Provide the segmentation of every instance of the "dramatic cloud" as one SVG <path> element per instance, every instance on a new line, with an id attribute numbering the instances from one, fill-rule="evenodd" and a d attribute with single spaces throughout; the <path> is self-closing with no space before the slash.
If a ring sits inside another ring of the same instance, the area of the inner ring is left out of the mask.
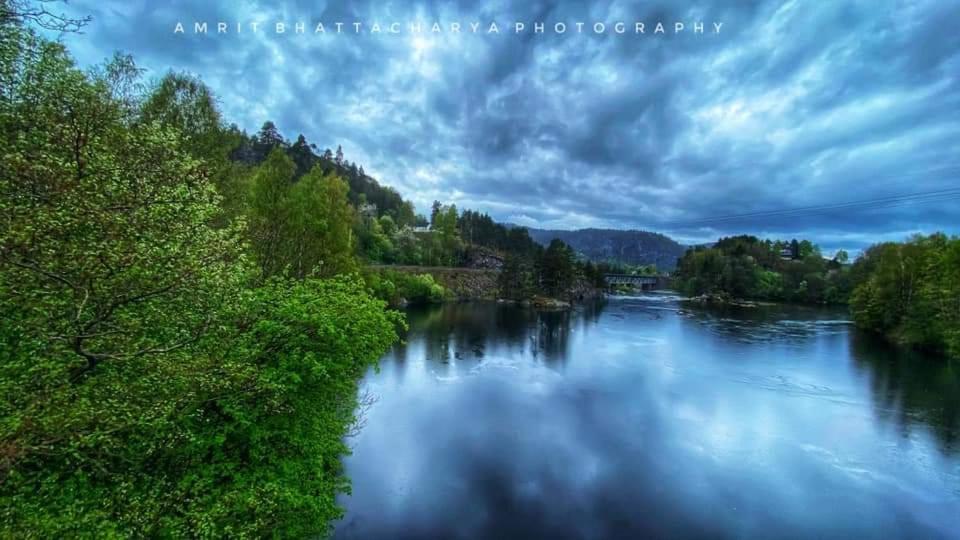
<path id="1" fill-rule="evenodd" d="M 692 242 L 742 232 L 783 237 L 808 236 L 829 248 L 858 249 L 874 241 L 939 230 L 956 233 L 960 198 L 960 34 L 952 27 L 960 18 L 960 3 L 939 1 L 749 2 L 704 1 L 680 8 L 673 2 L 530 2 L 521 7 L 505 2 L 310 2 L 292 3 L 180 2 L 161 6 L 145 1 L 115 2 L 73 2 L 69 9 L 95 17 L 84 35 L 63 38 L 84 64 L 98 62 L 117 49 L 132 53 L 156 77 L 170 69 L 197 72 L 216 90 L 227 118 L 251 132 L 272 119 L 289 139 L 300 133 L 323 148 L 342 144 L 347 157 L 424 209 L 435 199 L 489 212 L 498 220 L 551 228 L 607 227 L 652 229 Z M 194 22 L 207 22 L 208 34 L 194 34 Z M 217 22 L 228 23 L 228 33 L 217 35 Z M 596 21 L 606 25 L 603 34 L 592 32 Z M 401 23 L 397 35 L 386 31 L 393 22 Z M 702 35 L 692 31 L 697 22 L 705 23 Z M 278 21 L 287 26 L 283 35 L 274 30 Z M 544 23 L 545 33 L 534 33 L 536 22 Z M 616 34 L 615 23 L 624 22 L 624 34 Z M 178 21 L 184 25 L 184 34 L 173 33 Z M 653 34 L 659 21 L 667 32 Z M 420 34 L 408 27 L 420 20 Z M 487 33 L 493 21 L 500 33 Z"/>

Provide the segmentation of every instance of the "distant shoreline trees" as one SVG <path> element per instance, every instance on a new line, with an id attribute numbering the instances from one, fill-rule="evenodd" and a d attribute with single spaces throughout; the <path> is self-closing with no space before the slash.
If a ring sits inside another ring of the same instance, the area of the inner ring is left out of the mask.
<path id="1" fill-rule="evenodd" d="M 859 328 L 880 334 L 897 343 L 960 357 L 960 239 L 938 233 L 927 236 L 917 236 L 900 243 L 890 242 L 874 245 L 850 265 L 847 253 L 840 249 L 832 260 L 823 258 L 816 246 L 806 241 L 775 242 L 750 236 L 722 238 L 712 247 L 691 248 L 680 260 L 675 275 L 678 289 L 686 295 L 724 295 L 734 298 L 820 304 L 848 304 L 852 318 Z"/>
<path id="2" fill-rule="evenodd" d="M 822 257 L 818 247 L 805 240 L 788 242 L 765 240 L 745 235 L 720 239 L 713 247 L 698 247 L 689 249 L 679 261 L 674 274 L 678 289 L 689 296 L 708 294 L 724 294 L 736 298 L 806 303 L 845 304 L 852 288 L 849 267 L 837 259 L 829 260 Z"/>

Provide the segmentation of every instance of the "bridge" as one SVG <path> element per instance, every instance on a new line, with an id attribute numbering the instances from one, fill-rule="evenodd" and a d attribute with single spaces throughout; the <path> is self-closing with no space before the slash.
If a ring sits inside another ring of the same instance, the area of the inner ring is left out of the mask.
<path id="1" fill-rule="evenodd" d="M 605 274 L 606 283 L 610 286 L 615 285 L 628 285 L 639 288 L 642 290 L 650 290 L 663 288 L 669 285 L 670 278 L 666 276 L 642 276 L 626 274 Z"/>

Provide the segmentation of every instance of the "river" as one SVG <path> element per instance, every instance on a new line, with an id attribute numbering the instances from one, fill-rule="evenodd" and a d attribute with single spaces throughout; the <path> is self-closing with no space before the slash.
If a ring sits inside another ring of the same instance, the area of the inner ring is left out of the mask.
<path id="1" fill-rule="evenodd" d="M 450 304 L 409 311 L 410 334 L 363 381 L 365 425 L 350 441 L 354 453 L 345 460 L 354 491 L 340 499 L 347 512 L 334 531 L 337 538 L 881 538 L 960 538 L 960 364 L 894 348 L 853 328 L 843 310 L 786 306 L 713 310 L 688 306 L 667 292 L 634 297 L 616 297 L 567 312 L 544 312 L 493 303 Z"/>

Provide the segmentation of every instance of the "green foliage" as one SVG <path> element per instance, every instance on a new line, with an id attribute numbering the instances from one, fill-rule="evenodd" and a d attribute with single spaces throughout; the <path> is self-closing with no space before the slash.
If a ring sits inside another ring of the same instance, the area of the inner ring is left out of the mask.
<path id="1" fill-rule="evenodd" d="M 209 162 L 225 160 L 228 153 L 238 141 L 233 141 L 225 135 L 222 119 L 211 90 L 197 77 L 184 73 L 170 72 L 157 83 L 140 108 L 141 121 L 148 123 L 155 122 L 181 133 L 187 145 L 195 155 Z"/>
<path id="2" fill-rule="evenodd" d="M 456 265 L 459 260 L 463 247 L 458 228 L 458 214 L 455 204 L 438 208 L 434 216 L 431 226 L 433 234 L 429 236 L 430 248 L 428 252 L 431 263 L 437 265 L 446 265 L 451 266 Z"/>
<path id="3" fill-rule="evenodd" d="M 447 290 L 435 281 L 431 274 L 416 274 L 400 271 L 385 269 L 367 271 L 364 276 L 367 285 L 374 296 L 387 302 L 391 305 L 438 303 L 443 301 L 448 295 Z"/>
<path id="4" fill-rule="evenodd" d="M 251 244 L 263 276 L 272 276 L 284 272 L 290 261 L 284 257 L 285 252 L 289 253 L 289 247 L 284 245 L 282 236 L 290 226 L 288 193 L 293 180 L 295 165 L 281 150 L 273 150 L 265 162 L 254 170 L 251 182 L 251 192 L 248 207 Z"/>
<path id="5" fill-rule="evenodd" d="M 301 278 L 308 275 L 331 276 L 355 271 L 357 267 L 354 256 L 352 229 L 353 211 L 348 202 L 348 185 L 333 173 L 325 172 L 319 167 L 315 167 L 290 189 L 288 202 L 289 210 L 289 229 L 284 235 L 284 241 L 290 244 L 287 256 L 293 275 Z"/>
<path id="6" fill-rule="evenodd" d="M 204 162 L 208 173 L 221 196 L 222 215 L 218 217 L 217 225 L 223 226 L 243 214 L 247 202 L 248 186 L 248 168 L 230 160 L 230 154 L 242 141 L 242 134 L 234 128 L 226 129 L 213 92 L 197 77 L 189 74 L 170 72 L 154 85 L 136 110 L 137 122 L 156 123 L 180 134 L 181 149 Z M 106 71 L 110 80 L 126 81 L 122 86 L 114 83 L 110 86 L 124 88 L 141 86 L 135 82 L 134 72 L 139 75 L 131 58 L 119 56 Z M 129 91 L 114 90 L 112 94 L 127 96 Z M 123 101 L 137 101 L 134 96 Z"/>
<path id="7" fill-rule="evenodd" d="M 604 271 L 612 273 L 618 273 L 642 276 L 655 276 L 659 274 L 657 267 L 653 264 L 643 265 L 635 265 L 619 263 L 607 264 L 601 263 L 601 267 Z"/>
<path id="8" fill-rule="evenodd" d="M 806 240 L 786 242 L 763 240 L 750 236 L 739 236 L 720 239 L 713 248 L 692 248 L 679 260 L 675 275 L 678 289 L 687 295 L 722 294 L 737 298 L 771 300 L 807 303 L 845 303 L 851 290 L 850 269 L 837 261 L 828 261 L 821 256 L 818 247 Z"/>
<path id="9" fill-rule="evenodd" d="M 396 224 L 394 220 L 388 215 L 383 215 L 378 219 L 378 224 L 382 233 L 388 237 L 393 237 L 397 233 L 398 229 Z"/>
<path id="10" fill-rule="evenodd" d="M 603 265 L 594 265 L 590 260 L 582 264 L 582 274 L 587 283 L 592 286 L 601 289 L 607 287 L 607 284 L 605 275 L 606 271 Z M 652 273 L 648 275 L 655 275 L 655 268 Z"/>
<path id="11" fill-rule="evenodd" d="M 184 534 L 198 529 L 256 536 L 304 537 L 329 532 L 326 525 L 341 515 L 334 496 L 350 487 L 339 459 L 349 451 L 343 441 L 355 422 L 356 382 L 396 338 L 395 329 L 403 324 L 399 314 L 384 310 L 384 304 L 365 295 L 363 283 L 350 277 L 330 280 L 309 279 L 301 282 L 274 280 L 246 294 L 235 310 L 236 326 L 242 330 L 225 354 L 225 366 L 239 365 L 249 374 L 249 390 L 225 395 L 204 405 L 189 419 L 190 436 L 174 458 L 196 466 L 178 485 L 191 503 L 183 510 L 189 525 Z"/>
<path id="12" fill-rule="evenodd" d="M 316 155 L 315 148 L 302 134 L 291 145 L 280 133 L 275 125 L 268 120 L 256 135 L 248 136 L 235 130 L 222 130 L 221 138 L 230 143 L 229 181 L 217 182 L 219 190 L 226 198 L 225 213 L 237 216 L 237 195 L 246 189 L 253 194 L 251 222 L 252 240 L 265 276 L 290 271 L 291 259 L 277 254 L 285 248 L 268 239 L 282 237 L 283 221 L 289 218 L 280 211 L 282 206 L 279 200 L 270 208 L 271 195 L 279 194 L 285 184 L 298 185 L 309 174 L 318 169 L 323 176 L 335 175 L 346 180 L 348 185 L 347 197 L 356 214 L 353 231 L 347 235 L 361 260 L 374 263 L 441 266 L 461 265 L 469 246 L 484 246 L 530 258 L 537 256 L 543 249 L 531 239 L 526 229 L 509 227 L 494 222 L 488 215 L 468 210 L 461 216 L 455 206 L 434 202 L 429 231 L 415 231 L 412 227 L 424 224 L 417 221 L 412 204 L 364 173 L 363 168 L 346 160 L 341 147 L 335 153 L 329 150 Z M 156 101 L 186 103 L 194 116 L 203 117 L 203 92 L 193 89 L 196 82 L 184 75 L 170 74 L 158 88 Z M 171 99 L 171 85 L 189 98 Z M 252 174 L 244 174 L 248 167 L 253 169 Z M 187 115 L 182 110 L 174 118 Z M 294 276 L 301 273 L 294 268 Z"/>
<path id="13" fill-rule="evenodd" d="M 356 229 L 359 240 L 360 253 L 366 260 L 387 263 L 394 262 L 396 258 L 395 249 L 391 237 L 397 233 L 395 224 L 390 216 L 385 215 L 378 219 L 376 215 L 376 209 L 372 205 L 362 204 L 359 212 Z M 387 233 L 382 224 L 386 224 L 393 233 Z"/>
<path id="14" fill-rule="evenodd" d="M 394 262 L 412 265 L 420 265 L 424 263 L 424 244 L 416 233 L 408 226 L 397 231 L 393 238 L 393 244 L 395 247 L 395 255 Z"/>
<path id="15" fill-rule="evenodd" d="M 777 298 L 782 294 L 783 288 L 783 275 L 774 271 L 757 268 L 755 271 L 755 293 L 757 297 L 767 299 L 773 299 Z"/>
<path id="16" fill-rule="evenodd" d="M 354 418 L 357 381 L 395 339 L 402 318 L 368 295 L 365 285 L 356 277 L 258 280 L 259 275 L 332 275 L 353 267 L 349 233 L 353 222 L 344 182 L 318 169 L 291 186 L 292 166 L 284 154 L 272 156 L 251 177 L 251 196 L 242 198 L 259 271 L 253 265 L 242 238 L 247 232 L 241 219 L 225 219 L 216 180 L 237 181 L 214 134 L 223 133 L 211 98 L 197 81 L 173 81 L 145 99 L 123 91 L 135 69 L 124 57 L 93 77 L 79 72 L 60 45 L 40 40 L 27 31 L 0 24 L 0 138 L 0 320 L 0 537 L 304 537 L 327 534 L 330 521 L 340 515 L 334 497 L 349 488 L 340 462 Z"/>
<path id="17" fill-rule="evenodd" d="M 238 133 L 238 143 L 230 155 L 235 161 L 249 167 L 261 165 L 273 150 L 278 149 L 286 154 L 295 165 L 293 180 L 297 180 L 319 166 L 324 174 L 332 174 L 347 181 L 349 203 L 358 209 L 365 204 L 371 204 L 378 216 L 390 216 L 399 227 L 414 226 L 416 219 L 412 203 L 403 199 L 396 190 L 382 185 L 375 179 L 365 173 L 362 167 L 345 159 L 341 148 L 338 147 L 336 156 L 328 149 L 318 155 L 316 146 L 307 142 L 306 138 L 301 134 L 293 144 L 289 143 L 282 135 L 274 123 L 267 120 L 259 132 L 252 136 Z"/>
<path id="18" fill-rule="evenodd" d="M 873 246 L 854 264 L 854 271 L 860 280 L 850 299 L 851 312 L 857 325 L 863 328 L 888 335 L 897 342 L 943 352 L 960 358 L 960 239 L 947 237 L 941 233 L 928 236 L 918 236 L 904 243 L 886 243 Z"/>
<path id="19" fill-rule="evenodd" d="M 309 275 L 331 276 L 356 270 L 352 233 L 353 211 L 347 200 L 347 185 L 341 179 L 316 167 L 294 184 L 295 164 L 281 149 L 274 149 L 265 162 L 254 170 L 251 182 L 249 217 L 251 244 L 264 277 L 283 274 L 302 278 Z"/>

